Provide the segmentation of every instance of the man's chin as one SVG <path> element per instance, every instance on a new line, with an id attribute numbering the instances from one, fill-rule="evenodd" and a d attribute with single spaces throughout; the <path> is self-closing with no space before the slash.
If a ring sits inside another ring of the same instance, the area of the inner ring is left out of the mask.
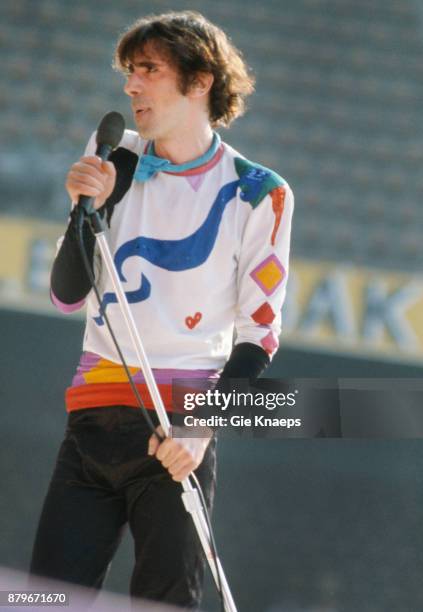
<path id="1" fill-rule="evenodd" d="M 154 130 L 143 122 L 144 121 L 137 121 L 137 119 L 135 116 L 135 120 L 136 130 L 142 139 L 150 140 L 154 139 Z"/>
<path id="2" fill-rule="evenodd" d="M 145 140 L 154 140 L 155 134 L 154 136 L 154 131 L 150 129 L 150 130 L 144 127 L 137 125 L 137 131 L 140 137 Z"/>

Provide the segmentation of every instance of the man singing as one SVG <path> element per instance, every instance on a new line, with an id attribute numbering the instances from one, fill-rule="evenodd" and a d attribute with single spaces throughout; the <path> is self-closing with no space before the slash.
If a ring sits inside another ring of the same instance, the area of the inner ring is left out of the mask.
<path id="1" fill-rule="evenodd" d="M 137 131 L 126 130 L 119 145 L 107 163 L 95 157 L 95 135 L 90 139 L 85 154 L 70 168 L 65 186 L 74 205 L 81 194 L 91 197 L 107 224 L 107 238 L 166 409 L 172 411 L 171 386 L 173 379 L 247 378 L 253 381 L 265 370 L 278 346 L 280 315 L 286 289 L 293 196 L 287 182 L 274 172 L 248 160 L 219 138 L 216 127 L 226 127 L 244 111 L 244 100 L 253 90 L 253 80 L 240 54 L 221 30 L 196 12 L 176 12 L 139 19 L 118 41 L 114 65 L 125 74 L 124 92 L 129 96 Z M 133 395 L 104 320 L 103 309 L 108 316 L 147 408 L 153 408 L 112 287 L 88 228 L 83 239 L 95 272 L 104 308 L 99 308 L 80 254 L 73 222 L 75 206 L 51 272 L 51 299 L 64 313 L 88 306 L 82 356 L 66 398 L 68 424 L 41 515 L 33 551 L 31 573 L 100 588 L 127 523 L 134 539 L 135 561 L 130 588 L 131 595 L 193 608 L 200 604 L 203 568 L 202 551 L 191 520 L 182 503 L 180 481 L 195 469 L 211 507 L 215 480 L 215 436 L 168 438 L 161 442 L 149 429 Z"/>

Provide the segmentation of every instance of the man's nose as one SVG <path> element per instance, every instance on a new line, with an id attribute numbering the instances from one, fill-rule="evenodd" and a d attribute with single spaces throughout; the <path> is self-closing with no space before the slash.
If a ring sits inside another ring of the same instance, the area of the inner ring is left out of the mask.
<path id="1" fill-rule="evenodd" d="M 124 92 L 128 95 L 132 97 L 140 94 L 143 90 L 143 78 L 135 73 L 132 73 L 127 76 L 126 82 L 124 86 Z"/>

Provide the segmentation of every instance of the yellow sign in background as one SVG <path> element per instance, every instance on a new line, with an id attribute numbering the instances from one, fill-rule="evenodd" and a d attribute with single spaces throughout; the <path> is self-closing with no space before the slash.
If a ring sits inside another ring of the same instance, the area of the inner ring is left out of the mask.
<path id="1" fill-rule="evenodd" d="M 388 356 L 395 359 L 423 362 L 423 276 L 412 275 L 375 269 L 354 267 L 343 264 L 301 261 L 294 260 L 291 270 L 286 302 L 283 312 L 285 342 L 312 345 L 332 350 L 378 356 Z"/>
<path id="2" fill-rule="evenodd" d="M 423 276 L 366 268 L 360 268 L 332 262 L 313 262 L 294 259 L 291 266 L 287 297 L 283 310 L 283 325 L 282 344 L 313 347 L 326 351 L 335 351 L 404 361 L 423 363 Z M 0 259 L 0 307 L 41 312 L 52 315 L 59 314 L 51 304 L 49 297 L 49 277 L 51 265 L 56 251 L 56 242 L 64 230 L 64 225 L 0 216 L 0 240 L 2 255 Z"/>

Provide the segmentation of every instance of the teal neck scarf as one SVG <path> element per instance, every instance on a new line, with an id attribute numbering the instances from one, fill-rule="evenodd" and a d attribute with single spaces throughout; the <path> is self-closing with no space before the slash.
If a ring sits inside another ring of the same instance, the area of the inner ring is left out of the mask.
<path id="1" fill-rule="evenodd" d="M 221 143 L 220 136 L 214 131 L 212 145 L 203 155 L 189 162 L 181 164 L 172 164 L 169 160 L 159 157 L 154 154 L 154 142 L 149 142 L 146 153 L 141 156 L 134 174 L 135 181 L 144 182 L 155 176 L 158 172 L 163 171 L 174 173 L 180 173 L 204 165 L 212 159 L 216 153 Z"/>

